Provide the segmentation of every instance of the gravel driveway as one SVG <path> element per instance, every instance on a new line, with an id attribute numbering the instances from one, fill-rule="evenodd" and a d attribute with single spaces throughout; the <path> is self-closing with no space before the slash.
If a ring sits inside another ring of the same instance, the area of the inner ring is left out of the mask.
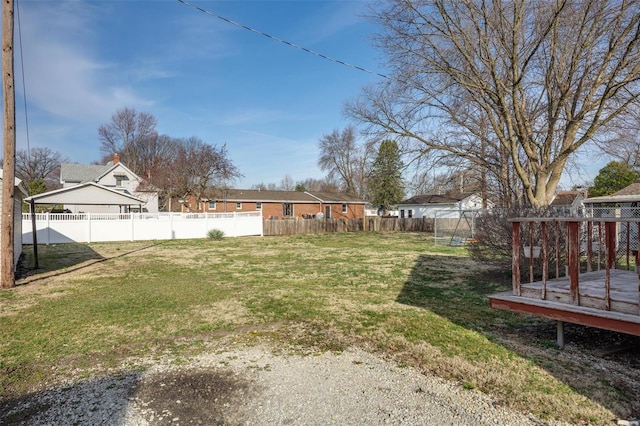
<path id="1" fill-rule="evenodd" d="M 183 362 L 164 360 L 131 363 L 123 370 L 127 372 L 78 381 L 19 400 L 9 402 L 0 408 L 0 424 L 57 425 L 71 424 L 112 425 L 329 425 L 529 425 L 554 424 L 498 406 L 488 397 L 476 391 L 463 389 L 460 385 L 422 374 L 413 368 L 402 367 L 361 350 L 351 349 L 338 354 L 329 352 L 307 355 L 278 355 L 265 348 L 244 347 L 208 353 Z"/>

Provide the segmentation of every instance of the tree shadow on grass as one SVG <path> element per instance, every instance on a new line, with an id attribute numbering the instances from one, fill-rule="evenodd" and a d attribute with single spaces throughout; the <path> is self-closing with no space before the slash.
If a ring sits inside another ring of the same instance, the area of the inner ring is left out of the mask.
<path id="1" fill-rule="evenodd" d="M 640 337 L 573 324 L 565 324 L 566 350 L 559 350 L 555 344 L 556 334 L 556 322 L 548 319 L 490 308 L 487 296 L 512 289 L 510 272 L 482 268 L 477 271 L 440 266 L 439 257 L 423 255 L 417 259 L 412 270 L 396 300 L 400 303 L 426 309 L 460 326 L 480 333 L 492 341 L 532 361 L 564 383 L 623 418 L 640 417 L 640 389 L 637 385 L 640 380 Z"/>

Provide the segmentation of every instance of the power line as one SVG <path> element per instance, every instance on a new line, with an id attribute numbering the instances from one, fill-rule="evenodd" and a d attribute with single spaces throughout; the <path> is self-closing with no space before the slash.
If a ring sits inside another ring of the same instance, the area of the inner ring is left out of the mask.
<path id="1" fill-rule="evenodd" d="M 192 4 L 184 0 L 177 0 L 181 3 L 208 15 L 212 16 L 232 25 L 260 35 L 278 42 L 303 51 L 307 53 L 335 63 L 355 69 L 364 72 L 382 77 L 386 79 L 390 79 L 389 77 L 381 73 L 364 68 L 338 59 L 325 55 L 313 50 L 304 47 L 264 32 L 242 24 L 212 12 L 206 10 L 198 6 Z"/>
<path id="2" fill-rule="evenodd" d="M 26 139 L 27 143 L 27 157 L 30 162 L 30 149 L 29 126 L 27 106 L 27 96 L 25 79 L 24 64 L 24 59 L 22 38 L 21 34 L 20 11 L 20 6 L 18 1 L 16 1 L 16 14 L 18 26 L 18 32 L 20 53 L 21 67 L 23 93 L 25 116 Z"/>

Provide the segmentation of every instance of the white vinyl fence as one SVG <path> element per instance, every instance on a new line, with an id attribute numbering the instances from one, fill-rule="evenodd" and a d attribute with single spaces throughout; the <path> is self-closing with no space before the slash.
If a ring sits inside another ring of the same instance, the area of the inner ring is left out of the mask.
<path id="1" fill-rule="evenodd" d="M 206 238 L 208 231 L 214 229 L 222 230 L 229 237 L 256 235 L 263 235 L 263 227 L 262 216 L 260 212 L 226 213 L 129 213 L 125 214 L 111 213 L 83 213 L 77 214 L 61 213 L 36 213 L 37 244 L 55 244 L 77 242 L 89 242 L 152 240 Z M 33 244 L 33 238 L 31 214 L 25 212 L 22 217 L 22 244 Z"/>

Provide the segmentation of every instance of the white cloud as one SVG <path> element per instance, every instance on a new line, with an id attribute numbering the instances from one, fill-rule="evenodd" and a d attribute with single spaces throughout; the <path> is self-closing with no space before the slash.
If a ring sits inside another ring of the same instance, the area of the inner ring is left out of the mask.
<path id="1" fill-rule="evenodd" d="M 118 70 L 117 64 L 97 59 L 94 34 L 92 29 L 96 24 L 97 14 L 92 5 L 81 2 L 73 2 L 72 7 L 68 3 L 48 2 L 22 3 L 21 16 L 22 50 L 24 57 L 25 79 L 27 99 L 29 104 L 56 116 L 79 121 L 86 120 L 104 119 L 123 106 L 151 105 L 151 101 L 140 96 L 133 89 L 119 84 L 113 76 Z M 22 82 L 17 75 L 16 87 L 21 92 Z"/>
<path id="2" fill-rule="evenodd" d="M 268 123 L 276 121 L 280 121 L 285 118 L 283 114 L 276 111 L 260 109 L 243 109 L 243 110 L 227 114 L 220 119 L 219 124 L 229 126 L 233 126 L 250 124 L 261 123 Z"/>

